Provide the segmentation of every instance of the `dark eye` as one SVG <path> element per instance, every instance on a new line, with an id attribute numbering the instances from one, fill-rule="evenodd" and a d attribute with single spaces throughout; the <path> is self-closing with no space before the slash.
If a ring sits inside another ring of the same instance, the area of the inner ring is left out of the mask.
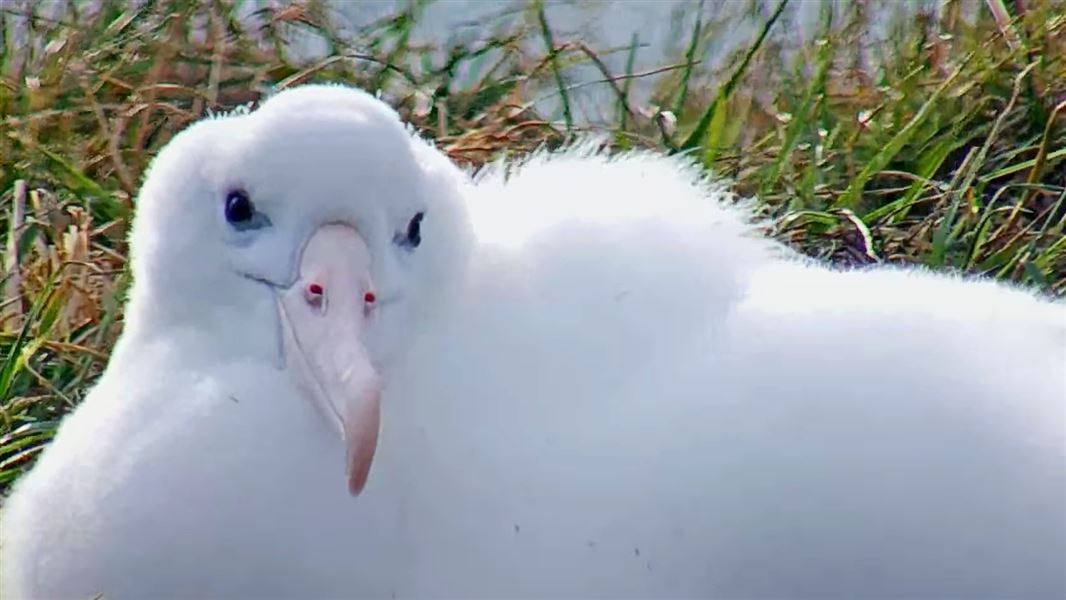
<path id="1" fill-rule="evenodd" d="M 421 241 L 421 223 L 424 216 L 424 212 L 419 212 L 413 216 L 408 225 L 405 234 L 398 235 L 396 240 L 399 245 L 411 248 L 418 247 Z"/>
<path id="2" fill-rule="evenodd" d="M 251 220 L 254 214 L 254 207 L 246 192 L 242 190 L 232 190 L 227 194 L 225 202 L 225 216 L 228 222 L 232 224 L 242 223 Z"/>
<path id="3" fill-rule="evenodd" d="M 257 212 L 254 205 L 246 191 L 239 189 L 235 189 L 228 192 L 226 196 L 224 210 L 226 220 L 236 229 L 240 231 L 255 229 L 270 225 L 270 221 L 265 215 Z"/>

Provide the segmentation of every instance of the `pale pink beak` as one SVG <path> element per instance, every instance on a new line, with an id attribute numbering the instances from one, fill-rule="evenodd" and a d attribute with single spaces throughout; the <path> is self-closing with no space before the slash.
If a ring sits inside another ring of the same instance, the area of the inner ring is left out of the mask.
<path id="1" fill-rule="evenodd" d="M 347 445 L 346 460 L 348 486 L 351 495 L 359 495 L 366 484 L 376 448 L 380 421 L 380 397 L 382 384 L 363 343 L 364 328 L 372 313 L 375 298 L 370 273 L 370 254 L 365 242 L 355 229 L 342 225 L 327 225 L 319 229 L 309 240 L 302 254 L 298 282 L 278 296 L 278 309 L 282 324 L 284 351 L 287 365 L 295 374 L 302 391 L 338 430 Z"/>

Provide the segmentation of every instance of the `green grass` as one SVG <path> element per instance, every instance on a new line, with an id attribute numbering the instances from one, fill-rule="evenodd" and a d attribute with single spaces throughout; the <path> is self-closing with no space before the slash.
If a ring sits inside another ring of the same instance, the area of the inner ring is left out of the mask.
<path id="1" fill-rule="evenodd" d="M 625 56 L 625 71 L 611 73 L 603 51 L 562 35 L 537 2 L 502 26 L 482 28 L 479 42 L 454 44 L 440 53 L 410 43 L 425 2 L 359 30 L 340 33 L 326 5 L 308 1 L 280 11 L 237 0 L 148 0 L 140 9 L 109 0 L 98 13 L 85 13 L 84 3 L 10 1 L 0 11 L 5 40 L 0 53 L 0 216 L 4 269 L 0 312 L 0 493 L 28 467 L 100 371 L 122 326 L 122 298 L 128 286 L 126 229 L 139 182 L 151 157 L 180 129 L 207 113 L 257 101 L 265 91 L 311 81 L 344 81 L 383 91 L 383 96 L 461 164 L 476 165 L 503 153 L 516 155 L 589 129 L 608 131 L 619 148 L 646 147 L 691 154 L 746 195 L 757 195 L 762 212 L 775 218 L 769 233 L 810 255 L 844 264 L 908 263 L 985 275 L 1034 286 L 1061 298 L 1066 292 L 1066 16 L 1062 1 L 1014 3 L 988 0 L 973 24 L 960 17 L 960 3 L 951 1 L 939 19 L 926 16 L 895 22 L 884 44 L 869 44 L 860 36 L 872 19 L 859 4 L 844 14 L 824 13 L 813 41 L 797 41 L 781 0 L 762 4 L 751 41 L 715 69 L 702 59 L 715 35 L 730 24 L 713 20 L 710 2 L 691 5 L 702 14 L 683 32 L 678 55 L 651 72 L 634 71 L 639 36 L 630 47 L 610 50 Z M 580 120 L 573 70 L 583 64 L 601 74 L 616 113 L 601 123 Z M 299 36 L 316 36 L 328 48 L 326 57 L 298 63 L 284 42 Z M 631 91 L 636 80 L 653 82 L 653 102 L 639 106 Z M 539 114 L 533 100 L 549 95 L 560 99 L 558 114 Z M 254 23 L 233 18 L 234 8 L 257 11 Z M 856 59 L 864 45 L 869 64 Z"/>

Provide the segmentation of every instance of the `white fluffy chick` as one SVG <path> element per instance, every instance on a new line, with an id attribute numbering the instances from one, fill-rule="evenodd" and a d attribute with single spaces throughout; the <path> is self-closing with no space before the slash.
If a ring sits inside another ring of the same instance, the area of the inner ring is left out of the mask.
<path id="1" fill-rule="evenodd" d="M 610 159 L 582 147 L 491 170 L 471 182 L 438 152 L 405 132 L 396 114 L 367 94 L 338 87 L 304 86 L 273 97 L 254 113 L 208 120 L 179 135 L 156 159 L 139 199 L 132 241 L 135 282 L 124 333 L 105 374 L 4 506 L 0 566 L 4 598 L 107 597 L 347 597 L 1056 598 L 1066 596 L 1066 306 L 1005 285 L 900 269 L 833 270 L 796 256 L 755 232 L 748 211 L 682 161 L 641 152 Z"/>

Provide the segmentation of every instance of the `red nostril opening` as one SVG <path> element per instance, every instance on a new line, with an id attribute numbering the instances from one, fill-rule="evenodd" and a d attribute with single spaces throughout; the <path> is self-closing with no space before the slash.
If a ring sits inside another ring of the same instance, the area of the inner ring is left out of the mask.
<path id="1" fill-rule="evenodd" d="M 364 296 L 364 301 L 369 304 L 375 303 L 376 299 L 376 295 L 372 292 L 366 292 Z"/>
<path id="2" fill-rule="evenodd" d="M 310 294 L 317 295 L 322 295 L 324 290 L 320 284 L 316 283 L 313 283 L 308 286 L 308 290 Z"/>

